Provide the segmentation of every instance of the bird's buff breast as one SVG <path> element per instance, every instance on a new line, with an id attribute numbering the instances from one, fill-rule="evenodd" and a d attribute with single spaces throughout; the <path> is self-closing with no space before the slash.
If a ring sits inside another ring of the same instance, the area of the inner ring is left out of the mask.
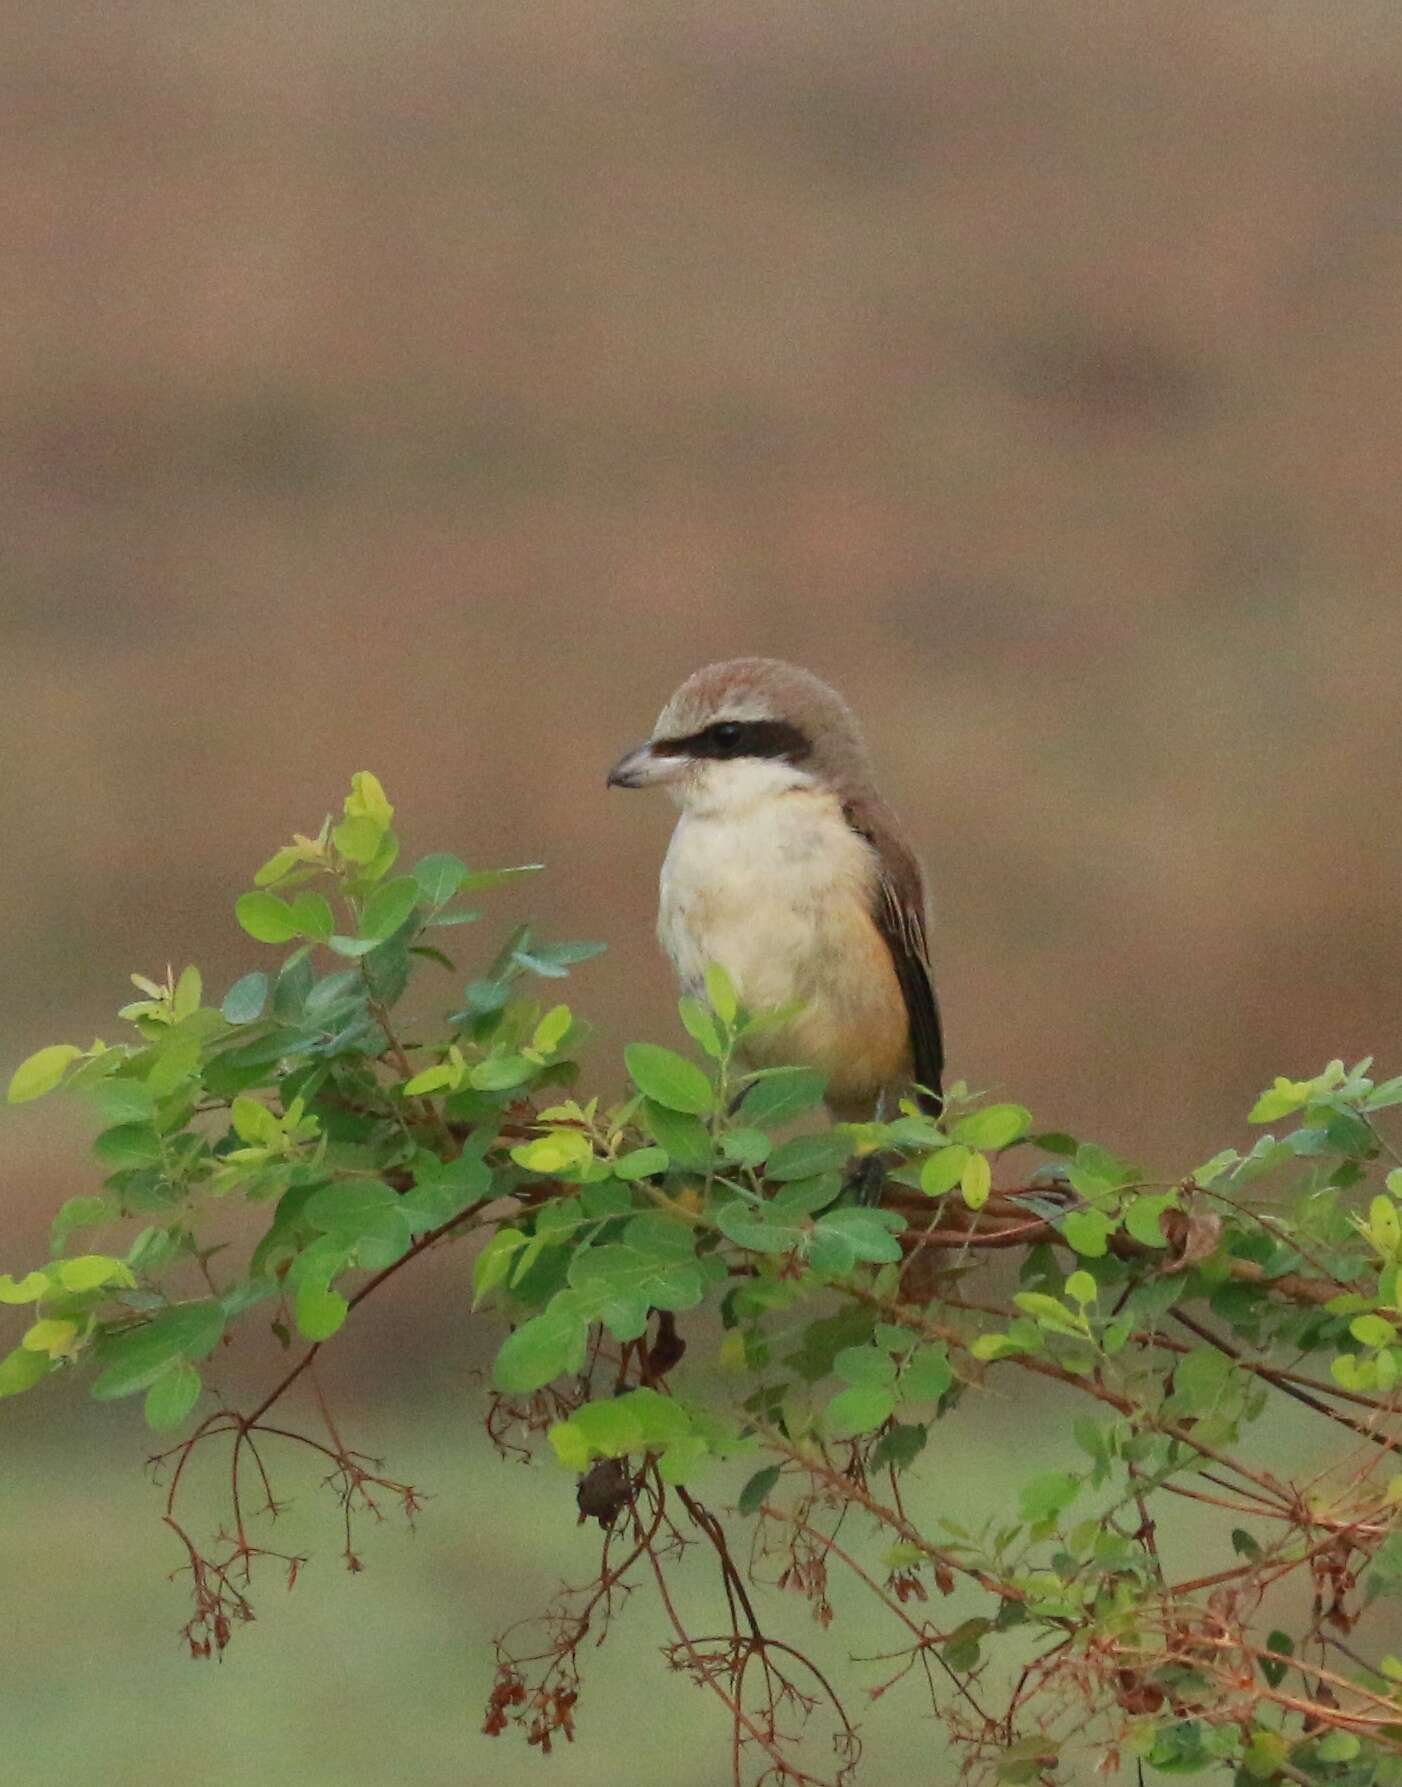
<path id="1" fill-rule="evenodd" d="M 682 815 L 662 869 L 658 936 L 688 991 L 701 994 L 706 966 L 717 961 L 728 971 L 743 1004 L 753 1013 L 798 1003 L 802 1008 L 792 1020 L 756 1036 L 748 1052 L 757 1065 L 810 1064 L 826 1073 L 833 1104 L 870 1096 L 874 1087 L 907 1079 L 910 1070 L 906 1013 L 888 950 L 870 915 L 876 866 L 871 849 L 847 824 L 832 795 L 795 791 L 738 814 Z"/>

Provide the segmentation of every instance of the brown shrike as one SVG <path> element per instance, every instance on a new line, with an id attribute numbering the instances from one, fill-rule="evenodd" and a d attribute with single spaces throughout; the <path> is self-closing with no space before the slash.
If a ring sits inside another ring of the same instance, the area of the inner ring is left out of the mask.
<path id="1" fill-rule="evenodd" d="M 753 1012 L 792 1006 L 795 1015 L 757 1034 L 746 1051 L 754 1066 L 808 1065 L 827 1076 L 827 1104 L 839 1121 L 867 1120 L 914 1085 L 922 1108 L 937 1114 L 941 1107 L 942 1036 L 928 957 L 924 885 L 920 866 L 892 814 L 875 790 L 868 755 L 851 711 L 834 689 L 803 669 L 772 659 L 742 658 L 705 667 L 687 680 L 663 709 L 649 741 L 623 757 L 607 777 L 610 786 L 666 785 L 682 810 L 661 870 L 659 937 L 686 991 L 703 995 L 705 968 L 714 961 L 727 969 L 742 1003 Z"/>

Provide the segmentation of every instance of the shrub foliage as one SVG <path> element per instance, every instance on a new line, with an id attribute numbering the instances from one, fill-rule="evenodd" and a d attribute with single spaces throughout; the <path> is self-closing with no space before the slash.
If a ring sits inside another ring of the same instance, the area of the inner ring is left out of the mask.
<path id="1" fill-rule="evenodd" d="M 95 1109 L 101 1188 L 56 1211 L 49 1262 L 0 1277 L 0 1302 L 29 1310 L 0 1371 L 4 1396 L 82 1374 L 97 1399 L 139 1398 L 159 1434 L 165 1520 L 184 1549 L 193 1653 L 215 1655 L 250 1611 L 256 1577 L 277 1560 L 275 1474 L 293 1447 L 308 1448 L 339 1499 L 346 1562 L 357 1568 L 355 1516 L 394 1497 L 412 1518 L 418 1493 L 348 1446 L 316 1380 L 316 1360 L 361 1303 L 432 1247 L 459 1241 L 473 1309 L 502 1333 L 483 1417 L 502 1452 L 544 1454 L 577 1475 L 580 1517 L 597 1523 L 597 1576 L 500 1638 L 485 1731 L 517 1730 L 543 1749 L 574 1735 L 583 1639 L 606 1631 L 629 1587 L 656 1594 L 674 1637 L 666 1660 L 714 1696 L 727 1724 L 717 1749 L 735 1780 L 846 1783 L 860 1778 L 859 1700 L 895 1689 L 927 1698 L 975 1779 L 1053 1783 L 1143 1763 L 1160 1773 L 1346 1785 L 1402 1781 L 1402 1661 L 1387 1653 L 1369 1604 L 1402 1590 L 1402 1477 L 1393 1467 L 1402 1361 L 1402 1171 L 1383 1126 L 1402 1084 L 1335 1061 L 1311 1080 L 1278 1079 L 1249 1112 L 1260 1139 L 1157 1181 L 1095 1143 L 1035 1130 L 1028 1111 L 953 1088 L 940 1123 L 908 1107 L 885 1123 L 812 1129 L 824 1083 L 809 1069 L 745 1070 L 745 1042 L 774 1015 L 744 1011 L 722 970 L 679 1008 L 695 1057 L 640 1041 L 623 1051 L 631 1088 L 615 1102 L 575 1090 L 582 1021 L 541 992 L 602 946 L 547 942 L 518 925 L 468 979 L 451 1015 L 431 1021 L 411 996 L 454 965 L 456 930 L 483 917 L 464 903 L 529 871 L 475 871 L 446 853 L 401 870 L 391 806 L 374 775 L 359 773 L 339 819 L 277 851 L 235 906 L 245 933 L 282 955 L 206 1005 L 198 970 L 136 981 L 123 1042 L 43 1047 L 13 1074 L 12 1103 L 62 1089 Z M 1067 1468 L 1027 1474 L 1009 1431 L 1005 1501 L 974 1526 L 914 1511 L 922 1471 L 956 1455 L 967 1397 L 989 1383 L 1030 1375 L 1067 1435 Z M 800 1590 L 825 1626 L 835 1573 L 861 1586 L 893 1634 L 876 1684 L 838 1681 L 761 1618 L 756 1581 Z M 233 1407 L 216 1389 L 218 1352 L 247 1324 L 270 1325 L 288 1352 L 284 1371 L 252 1408 Z M 217 1450 L 227 1462 L 227 1519 L 217 1539 L 189 1530 L 181 1498 L 186 1462 Z M 710 1555 L 730 1617 L 719 1635 L 695 1624 L 676 1574 L 683 1548 Z M 1160 1554 L 1184 1505 L 1215 1520 L 1220 1553 L 1187 1578 Z M 1317 1427 L 1298 1475 L 1267 1467 L 1260 1439 L 1290 1403 Z M 221 1245 L 231 1199 L 257 1211 L 252 1247 Z"/>

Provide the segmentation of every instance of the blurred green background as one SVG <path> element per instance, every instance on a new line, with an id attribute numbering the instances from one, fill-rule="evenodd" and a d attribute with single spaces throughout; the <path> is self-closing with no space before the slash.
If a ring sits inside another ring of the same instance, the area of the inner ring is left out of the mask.
<path id="1" fill-rule="evenodd" d="M 616 1085 L 627 1036 L 675 1036 L 671 985 L 651 939 L 656 869 L 671 817 L 661 802 L 603 794 L 603 772 L 698 663 L 745 651 L 793 656 L 850 695 L 929 870 L 953 1070 L 1171 1171 L 1242 1135 L 1241 1113 L 1268 1077 L 1372 1049 L 1399 1066 L 1402 459 L 1402 16 L 1390 0 L 1179 0 L 1175 3 L 717 0 L 700 8 L 603 0 L 328 0 L 321 5 L 5 6 L 0 473 L 0 923 L 8 940 L 0 1049 L 12 1061 L 45 1042 L 111 1032 L 128 974 L 197 960 L 217 994 L 254 959 L 230 912 L 250 870 L 294 828 L 313 828 L 362 766 L 385 779 L 410 850 L 454 849 L 476 864 L 545 859 L 530 910 L 558 933 L 608 940 L 573 992 L 597 1023 L 595 1082 Z M 449 1254 L 356 1316 L 331 1367 L 360 1437 L 434 1494 L 412 1543 L 393 1520 L 366 1541 L 364 1576 L 339 1572 L 329 1508 L 303 1483 L 313 1575 L 289 1598 L 269 1580 L 223 1667 L 194 1669 L 175 1641 L 185 1607 L 133 1412 L 63 1395 L 5 1405 L 3 1571 L 9 1618 L 7 1777 L 25 1787 L 101 1758 L 107 1784 L 536 1781 L 536 1756 L 476 1737 L 493 1630 L 590 1568 L 566 1478 L 491 1462 L 469 1378 L 497 1337 L 464 1331 L 461 1256 Z M 716 1728 L 697 1692 L 660 1677 L 652 1612 L 634 1608 L 627 1641 L 597 1654 L 569 1779 L 713 1782 Z M 74 1113 L 48 1103 L 4 1119 L 5 1267 L 40 1253 L 51 1208 L 91 1182 Z M 972 1504 L 1006 1472 L 1007 1396 L 961 1410 L 942 1491 Z M 936 1738 L 911 1707 L 885 1717 L 886 1767 L 907 1779 Z"/>

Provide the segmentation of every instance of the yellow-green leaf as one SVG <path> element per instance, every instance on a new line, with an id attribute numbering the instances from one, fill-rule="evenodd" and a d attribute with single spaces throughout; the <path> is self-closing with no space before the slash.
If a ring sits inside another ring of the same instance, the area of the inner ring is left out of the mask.
<path id="1" fill-rule="evenodd" d="M 381 832 L 392 823 L 394 811 L 378 778 L 372 772 L 360 771 L 353 774 L 351 791 L 344 801 L 344 811 L 347 818 L 367 817 L 374 821 Z"/>
<path id="2" fill-rule="evenodd" d="M 543 1055 L 553 1053 L 569 1031 L 572 1019 L 570 1009 L 567 1004 L 559 1004 L 544 1014 L 535 1027 L 531 1042 L 531 1047 Z"/>
<path id="3" fill-rule="evenodd" d="M 48 1375 L 53 1368 L 53 1363 L 45 1353 L 28 1351 L 21 1347 L 13 1350 L 0 1363 L 0 1397 L 18 1394 L 32 1387 Z"/>
<path id="4" fill-rule="evenodd" d="M 281 1137 L 281 1127 L 273 1112 L 256 1099 L 246 1096 L 239 1096 L 234 1099 L 231 1109 L 231 1117 L 234 1129 L 240 1139 L 251 1146 L 275 1144 Z"/>
<path id="5" fill-rule="evenodd" d="M 72 1258 L 56 1265 L 55 1270 L 64 1289 L 74 1292 L 81 1292 L 109 1284 L 118 1284 L 126 1288 L 135 1287 L 136 1279 L 125 1262 L 114 1257 L 97 1255 L 83 1255 Z"/>
<path id="6" fill-rule="evenodd" d="M 994 1150 L 1006 1147 L 1027 1133 L 1031 1123 L 1031 1113 L 1024 1107 L 1014 1104 L 997 1104 L 968 1114 L 957 1121 L 950 1132 L 954 1139 L 975 1149 Z"/>
<path id="7" fill-rule="evenodd" d="M 191 964 L 183 970 L 175 987 L 172 1005 L 173 1015 L 178 1022 L 199 1009 L 202 993 L 202 977 L 197 967 Z"/>
<path id="8" fill-rule="evenodd" d="M 45 1318 L 34 1323 L 22 1337 L 21 1346 L 28 1351 L 47 1353 L 50 1358 L 57 1358 L 71 1351 L 71 1344 L 78 1331 L 78 1325 L 76 1321 L 54 1318 Z"/>
<path id="9" fill-rule="evenodd" d="M 739 1008 L 738 994 L 727 970 L 718 962 L 713 962 L 705 969 L 705 981 L 707 996 L 712 1008 L 725 1024 L 734 1024 Z"/>
<path id="10" fill-rule="evenodd" d="M 7 1096 L 9 1103 L 20 1103 L 42 1096 L 59 1085 L 69 1065 L 80 1056 L 81 1052 L 75 1045 L 49 1045 L 29 1056 L 15 1071 L 10 1081 Z"/>
<path id="11" fill-rule="evenodd" d="M 371 818 L 360 816 L 346 819 L 333 830 L 332 839 L 338 852 L 348 861 L 360 865 L 369 864 L 379 851 L 385 833 L 384 827 Z"/>
<path id="12" fill-rule="evenodd" d="M 952 1144 L 930 1155 L 922 1165 L 920 1177 L 921 1190 L 929 1197 L 938 1197 L 947 1193 L 960 1183 L 962 1175 L 971 1158 L 971 1149 L 961 1144 Z"/>
<path id="13" fill-rule="evenodd" d="M 22 1279 L 17 1281 L 9 1274 L 0 1275 L 0 1304 L 20 1304 L 37 1301 L 48 1293 L 51 1285 L 48 1276 L 42 1271 L 31 1271 Z"/>
<path id="14" fill-rule="evenodd" d="M 592 1157 L 592 1147 L 587 1137 L 578 1131 L 558 1131 L 513 1148 L 510 1153 L 513 1160 L 528 1171 L 548 1174 L 581 1165 Z"/>
<path id="15" fill-rule="evenodd" d="M 1260 1096 L 1248 1115 L 1248 1121 L 1255 1123 L 1269 1122 L 1302 1108 L 1307 1101 L 1311 1090 L 1310 1082 L 1295 1082 L 1279 1076 L 1274 1081 L 1273 1087 Z"/>
<path id="16" fill-rule="evenodd" d="M 991 1188 L 991 1167 L 985 1154 L 971 1153 L 960 1176 L 960 1186 L 963 1199 L 968 1208 L 978 1211 L 987 1201 Z"/>

